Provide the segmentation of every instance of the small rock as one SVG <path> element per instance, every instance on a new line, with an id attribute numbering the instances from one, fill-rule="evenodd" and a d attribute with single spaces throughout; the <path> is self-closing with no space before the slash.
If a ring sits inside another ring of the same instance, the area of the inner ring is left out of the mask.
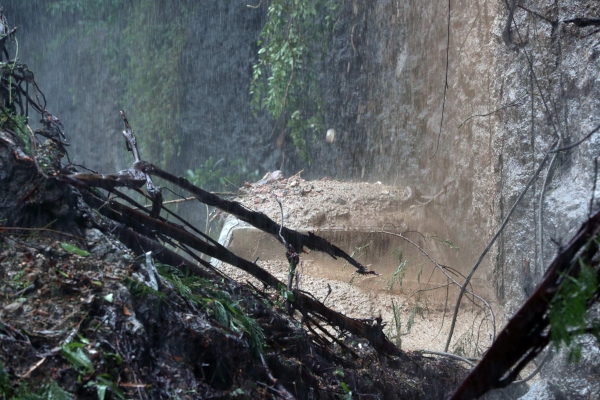
<path id="1" fill-rule="evenodd" d="M 33 272 L 26 275 L 25 274 L 24 280 L 28 282 L 34 282 L 38 279 L 39 275 L 39 273 L 37 272 Z"/>
<path id="2" fill-rule="evenodd" d="M 23 311 L 23 306 L 21 302 L 14 302 L 4 307 L 3 312 L 10 315 L 16 316 L 20 315 Z"/>
<path id="3" fill-rule="evenodd" d="M 336 130 L 334 129 L 328 129 L 328 130 L 326 133 L 326 141 L 329 143 L 333 143 L 335 139 L 336 134 Z"/>

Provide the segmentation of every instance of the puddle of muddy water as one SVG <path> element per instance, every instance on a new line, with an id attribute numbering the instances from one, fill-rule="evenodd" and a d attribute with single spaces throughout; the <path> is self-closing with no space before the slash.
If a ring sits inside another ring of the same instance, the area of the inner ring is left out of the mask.
<path id="1" fill-rule="evenodd" d="M 379 232 L 355 230 L 323 229 L 315 232 L 349 253 L 363 264 L 376 271 L 379 275 L 359 276 L 351 265 L 316 251 L 301 254 L 299 288 L 310 293 L 333 309 L 355 318 L 371 318 L 381 316 L 387 325 L 385 331 L 392 340 L 397 340 L 400 332 L 401 346 L 404 350 L 443 350 L 449 329 L 452 310 L 454 305 L 452 291 L 447 303 L 447 292 L 443 286 L 447 284 L 447 277 L 418 249 L 401 238 Z M 287 280 L 288 269 L 283 247 L 274 237 L 233 218 L 227 218 L 219 241 L 239 256 L 254 261 L 283 281 Z M 465 305 L 461 310 L 451 350 L 470 356 L 476 356 L 489 346 L 493 334 L 490 312 L 465 300 Z M 253 280 L 249 275 L 230 266 L 219 264 L 219 268 L 239 281 Z M 415 244 L 422 247 L 431 240 L 418 233 L 405 233 Z"/>

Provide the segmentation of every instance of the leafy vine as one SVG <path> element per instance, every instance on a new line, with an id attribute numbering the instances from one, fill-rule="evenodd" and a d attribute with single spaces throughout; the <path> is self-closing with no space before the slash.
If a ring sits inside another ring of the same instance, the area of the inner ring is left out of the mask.
<path id="1" fill-rule="evenodd" d="M 305 161 L 310 162 L 308 151 L 309 134 L 323 129 L 323 102 L 317 78 L 317 59 L 315 50 L 320 45 L 321 55 L 325 53 L 328 33 L 334 28 L 335 14 L 339 6 L 338 2 L 331 0 L 272 0 L 267 10 L 267 21 L 263 27 L 258 45 L 258 61 L 253 68 L 253 78 L 250 90 L 252 96 L 251 105 L 255 112 L 262 109 L 266 110 L 281 129 L 281 140 L 288 133 L 300 155 Z"/>

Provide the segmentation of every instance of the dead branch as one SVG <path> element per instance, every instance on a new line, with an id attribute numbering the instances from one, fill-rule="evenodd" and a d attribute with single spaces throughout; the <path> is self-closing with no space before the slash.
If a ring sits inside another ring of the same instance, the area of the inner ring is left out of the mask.
<path id="1" fill-rule="evenodd" d="M 571 23 L 578 27 L 596 26 L 600 25 L 600 18 L 575 18 L 571 19 L 562 21 L 565 23 Z"/>
<path id="2" fill-rule="evenodd" d="M 537 178 L 539 174 L 542 170 L 549 156 L 550 152 L 547 152 L 545 156 L 540 163 L 539 167 L 532 176 L 509 211 L 501 226 L 479 257 L 470 272 L 462 286 L 456 303 L 450 329 L 444 351 L 448 351 L 454 331 L 461 300 L 466 288 L 472 277 L 487 253 L 491 248 L 506 226 L 510 218 L 516 209 L 517 206 L 520 202 L 531 185 Z M 554 147 L 559 143 L 557 141 L 550 147 Z"/>
<path id="3" fill-rule="evenodd" d="M 146 182 L 147 191 L 152 202 L 152 216 L 158 216 L 160 212 L 163 200 L 162 191 L 159 186 L 154 185 L 150 175 L 144 172 L 143 177 Z M 127 119 L 123 110 L 121 110 L 120 113 L 126 128 L 122 133 L 126 140 L 127 149 L 132 152 L 136 163 L 141 161 L 140 155 L 134 133 Z M 136 179 L 139 179 L 139 172 L 133 168 L 125 171 L 121 171 L 122 174 L 129 175 Z"/>
<path id="4" fill-rule="evenodd" d="M 223 199 L 192 184 L 185 178 L 173 175 L 145 161 L 133 164 L 133 168 L 152 175 L 159 177 L 177 185 L 183 189 L 193 194 L 201 202 L 210 206 L 213 206 L 233 215 L 239 219 L 252 225 L 257 228 L 273 235 L 280 241 L 279 235 L 280 225 L 275 222 L 265 215 L 248 209 L 236 202 Z M 296 250 L 301 251 L 304 247 L 326 253 L 335 259 L 341 257 L 357 268 L 359 274 L 376 274 L 375 272 L 368 269 L 342 250 L 325 239 L 310 232 L 307 234 L 302 233 L 283 227 L 281 234 Z"/>
<path id="5" fill-rule="evenodd" d="M 437 153 L 439 146 L 440 139 L 442 131 L 444 116 L 446 99 L 448 84 L 449 59 L 450 39 L 450 33 L 451 11 L 451 2 L 452 1 L 448 0 L 447 25 L 447 35 L 446 54 L 445 77 L 442 108 L 439 130 L 437 138 L 436 148 L 433 154 L 429 159 L 431 160 Z"/>
<path id="6" fill-rule="evenodd" d="M 505 387 L 514 381 L 521 370 L 546 347 L 550 339 L 550 333 L 546 331 L 549 324 L 548 312 L 551 301 L 558 291 L 566 276 L 577 278 L 580 270 L 580 263 L 589 263 L 598 251 L 598 245 L 594 240 L 600 233 L 600 209 L 584 223 L 577 233 L 557 256 L 547 270 L 544 278 L 535 291 L 500 333 L 483 358 L 462 383 L 452 396 L 452 400 L 477 398 L 491 389 Z"/>
<path id="7" fill-rule="evenodd" d="M 153 251 L 157 259 L 167 264 L 189 268 L 190 264 L 181 257 L 148 237 L 158 236 L 167 237 L 204 254 L 239 268 L 250 274 L 263 283 L 275 289 L 285 287 L 284 283 L 256 264 L 242 258 L 236 255 L 218 243 L 202 240 L 181 227 L 167 221 L 156 218 L 114 200 L 101 198 L 89 191 L 81 190 L 87 203 L 99 211 L 104 216 L 117 223 L 116 232 L 121 240 L 139 254 L 143 254 L 148 251 Z M 402 356 L 402 352 L 387 339 L 383 333 L 381 326 L 372 326 L 345 316 L 327 307 L 317 300 L 311 298 L 299 290 L 293 290 L 295 308 L 302 313 L 308 313 L 318 316 L 339 329 L 367 339 L 375 349 L 391 355 Z M 77 175 L 67 175 L 68 181 L 81 189 L 85 188 L 87 182 L 77 180 Z M 212 272 L 196 267 L 190 268 L 190 272 L 206 277 L 212 276 Z M 284 228 L 282 234 L 295 241 L 297 232 Z M 214 267 L 205 262 L 204 266 L 209 269 Z M 216 196 L 206 192 L 211 196 L 221 200 Z M 236 205 L 241 208 L 238 203 L 228 202 Z"/>
<path id="8" fill-rule="evenodd" d="M 517 50 L 521 47 L 527 43 L 524 42 L 517 44 L 513 42 L 512 30 L 511 28 L 513 21 L 514 11 L 517 4 L 519 0 L 510 0 L 510 4 L 507 3 L 509 10 L 508 16 L 505 25 L 502 35 L 504 42 L 507 47 L 512 50 Z"/>
<path id="9" fill-rule="evenodd" d="M 475 364 L 474 362 L 466 358 L 450 353 L 442 352 L 427 350 L 421 350 L 417 353 L 424 354 L 429 354 L 441 356 L 455 359 L 461 361 L 462 361 L 473 367 Z"/>

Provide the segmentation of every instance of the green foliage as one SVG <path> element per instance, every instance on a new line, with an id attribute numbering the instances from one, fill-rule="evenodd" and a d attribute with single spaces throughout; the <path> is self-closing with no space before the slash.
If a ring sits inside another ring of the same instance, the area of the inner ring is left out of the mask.
<path id="1" fill-rule="evenodd" d="M 49 380 L 46 384 L 42 385 L 38 390 L 34 391 L 30 389 L 28 383 L 21 384 L 15 394 L 11 399 L 16 400 L 69 400 L 73 399 L 70 393 L 61 388 L 54 380 Z"/>
<path id="2" fill-rule="evenodd" d="M 388 282 L 387 289 L 391 291 L 396 283 L 402 288 L 403 281 L 405 277 L 406 272 L 409 260 L 403 260 L 403 253 L 402 248 L 399 248 L 393 252 L 397 256 L 399 264 L 396 270 L 392 275 L 392 276 Z"/>
<path id="3" fill-rule="evenodd" d="M 78 24 L 60 31 L 51 44 L 51 48 L 67 40 L 83 48 L 93 48 L 102 53 L 102 67 L 108 70 L 116 86 L 123 89 L 125 109 L 136 132 L 140 133 L 138 144 L 144 158 L 154 160 L 164 168 L 166 164 L 176 158 L 181 148 L 181 137 L 176 126 L 183 99 L 179 92 L 184 74 L 181 70 L 183 49 L 187 39 L 192 15 L 202 2 L 187 1 L 169 2 L 157 0 L 61 0 L 51 2 L 46 6 L 51 15 L 64 20 L 76 17 Z M 73 103 L 78 102 L 77 93 L 73 92 Z"/>
<path id="4" fill-rule="evenodd" d="M 261 327 L 256 320 L 243 313 L 238 312 L 237 319 L 241 324 L 242 329 L 248 334 L 249 341 L 250 347 L 253 353 L 257 355 L 261 353 L 266 345 L 266 339 L 263 331 Z"/>
<path id="5" fill-rule="evenodd" d="M 77 255 L 84 257 L 86 257 L 90 255 L 90 253 L 75 246 L 67 243 L 65 242 L 61 242 L 60 244 L 63 249 L 68 252 Z"/>
<path id="6" fill-rule="evenodd" d="M 551 330 L 551 340 L 557 350 L 563 346 L 567 348 L 569 352 L 569 361 L 579 361 L 581 354 L 581 344 L 575 339 L 578 334 L 585 332 L 588 324 L 585 316 L 589 301 L 592 299 L 598 289 L 598 282 L 593 268 L 580 261 L 580 272 L 578 278 L 564 275 L 564 281 L 561 288 L 552 300 L 551 306 L 548 314 Z M 591 324 L 594 328 L 591 333 L 600 341 L 600 326 L 596 320 Z"/>
<path id="7" fill-rule="evenodd" d="M 21 383 L 14 391 L 12 387 L 10 376 L 4 369 L 4 365 L 0 360 L 0 393 L 2 399 L 23 400 L 71 400 L 72 398 L 71 394 L 60 387 L 55 381 L 51 379 L 40 387 L 35 391 L 30 388 L 28 383 L 26 382 Z"/>
<path id="8" fill-rule="evenodd" d="M 177 292 L 194 306 L 200 306 L 205 307 L 212 312 L 212 317 L 218 322 L 229 329 L 236 331 L 243 331 L 247 334 L 250 347 L 254 354 L 257 355 L 262 351 L 266 344 L 264 332 L 256 320 L 247 315 L 244 310 L 240 307 L 239 302 L 233 300 L 226 292 L 219 290 L 210 282 L 194 275 L 186 275 L 177 269 L 172 267 L 157 263 L 157 269 L 161 276 L 171 283 Z"/>
<path id="9" fill-rule="evenodd" d="M 424 309 L 422 303 L 422 291 L 416 291 L 416 300 L 412 306 L 405 326 L 405 330 L 403 332 L 403 322 L 402 324 L 400 309 L 402 308 L 392 299 L 393 324 L 389 329 L 388 333 L 390 337 L 395 337 L 397 347 L 401 348 L 402 342 L 402 336 L 409 334 L 414 325 L 416 316 L 419 315 L 424 319 Z M 397 284 L 401 287 L 408 267 L 409 260 L 403 259 L 403 249 L 400 247 L 393 252 L 399 263 L 399 265 L 389 280 L 387 286 L 388 290 L 393 290 L 394 285 Z M 417 283 L 421 283 L 422 268 L 419 268 L 417 275 Z"/>
<path id="10" fill-rule="evenodd" d="M 351 400 L 352 398 L 352 392 L 348 387 L 346 383 L 342 381 L 341 383 L 340 381 L 340 385 L 345 394 L 343 397 L 344 399 Z"/>
<path id="11" fill-rule="evenodd" d="M 258 61 L 253 68 L 253 79 L 250 90 L 252 96 L 251 105 L 255 110 L 265 109 L 274 120 L 281 123 L 282 131 L 287 130 L 301 156 L 308 162 L 307 135 L 323 129 L 323 121 L 322 98 L 317 78 L 316 58 L 313 50 L 321 43 L 321 54 L 325 52 L 326 39 L 333 26 L 333 16 L 340 3 L 334 0 L 271 0 L 267 13 L 267 21 L 263 27 L 259 42 Z"/>
<path id="12" fill-rule="evenodd" d="M 176 126 L 183 99 L 177 92 L 182 85 L 182 78 L 185 74 L 181 70 L 183 49 L 188 35 L 191 16 L 200 3 L 192 2 L 171 2 L 157 5 L 155 0 L 138 0 L 131 21 L 123 32 L 124 47 L 128 55 L 127 70 L 131 74 L 126 84 L 129 101 L 136 113 L 135 126 L 137 131 L 144 133 L 144 139 L 139 142 L 145 159 L 158 160 L 163 168 L 180 153 L 181 136 Z"/>
<path id="13" fill-rule="evenodd" d="M 288 290 L 285 286 L 281 285 L 280 290 L 281 295 L 283 299 L 290 302 L 294 302 L 295 301 L 295 297 L 293 293 L 293 291 Z"/>
<path id="14" fill-rule="evenodd" d="M 10 377 L 9 375 L 4 368 L 4 364 L 0 360 L 0 394 L 2 394 L 3 398 L 5 398 L 10 395 L 11 392 L 12 394 Z"/>
<path id="15" fill-rule="evenodd" d="M 230 325 L 230 320 L 225 308 L 225 306 L 218 300 L 214 300 L 213 303 L 213 315 L 216 320 L 223 325 L 229 327 Z"/>
<path id="16" fill-rule="evenodd" d="M 27 127 L 27 118 L 25 115 L 12 113 L 8 108 L 4 107 L 0 110 L 0 129 L 5 130 L 9 130 L 15 133 L 23 146 L 23 151 L 28 155 L 32 155 L 32 147 L 31 136 Z"/>
<path id="17" fill-rule="evenodd" d="M 62 356 L 76 369 L 81 372 L 87 375 L 96 372 L 93 364 L 89 358 L 82 349 L 85 345 L 83 343 L 75 342 L 70 343 L 62 346 L 61 351 Z"/>
<path id="18" fill-rule="evenodd" d="M 254 181 L 258 180 L 259 176 L 258 170 L 251 172 L 247 168 L 245 159 L 237 159 L 227 163 L 228 167 L 227 170 L 234 172 L 227 175 L 225 165 L 225 159 L 221 158 L 216 162 L 213 157 L 209 157 L 201 166 L 194 170 L 187 170 L 187 178 L 193 184 L 206 190 L 218 190 L 230 184 L 237 185 L 243 184 L 243 180 Z"/>
<path id="19" fill-rule="evenodd" d="M 125 399 L 124 394 L 118 386 L 113 376 L 107 373 L 96 375 L 96 379 L 88 382 L 86 385 L 88 387 L 96 388 L 97 395 L 99 400 L 105 400 L 106 392 L 109 387 L 117 397 L 121 399 Z"/>
<path id="20" fill-rule="evenodd" d="M 415 318 L 418 314 L 423 320 L 425 317 L 424 311 L 425 311 L 421 302 L 421 299 L 420 292 L 418 296 L 417 295 L 417 300 L 411 309 L 407 323 L 407 333 L 409 333 L 414 325 Z"/>
<path id="21" fill-rule="evenodd" d="M 460 251 L 460 248 L 453 243 L 453 242 L 448 239 L 441 239 L 436 236 L 431 236 L 431 238 L 432 238 L 440 243 L 445 245 L 449 247 L 451 249 L 456 251 Z"/>
<path id="22" fill-rule="evenodd" d="M 118 386 L 114 377 L 109 373 L 105 372 L 101 373 L 97 373 L 96 368 L 84 351 L 83 348 L 90 344 L 88 340 L 80 336 L 80 342 L 74 341 L 62 346 L 61 351 L 62 356 L 79 372 L 85 375 L 92 375 L 94 379 L 91 379 L 87 382 L 86 387 L 95 388 L 98 396 L 99 400 L 104 400 L 106 395 L 107 389 L 110 388 L 115 395 L 121 399 L 125 398 L 123 393 Z M 110 368 L 120 364 L 124 361 L 121 356 L 115 353 L 107 353 L 101 352 L 102 361 L 102 365 Z"/>
<path id="23" fill-rule="evenodd" d="M 131 294 L 135 297 L 141 297 L 149 295 L 155 295 L 160 299 L 164 299 L 165 294 L 159 291 L 154 289 L 147 285 L 138 281 L 125 276 L 122 276 L 123 281 Z"/>
<path id="24" fill-rule="evenodd" d="M 402 343 L 402 324 L 399 305 L 397 305 L 392 299 L 393 321 L 395 330 L 396 346 L 401 349 Z"/>

